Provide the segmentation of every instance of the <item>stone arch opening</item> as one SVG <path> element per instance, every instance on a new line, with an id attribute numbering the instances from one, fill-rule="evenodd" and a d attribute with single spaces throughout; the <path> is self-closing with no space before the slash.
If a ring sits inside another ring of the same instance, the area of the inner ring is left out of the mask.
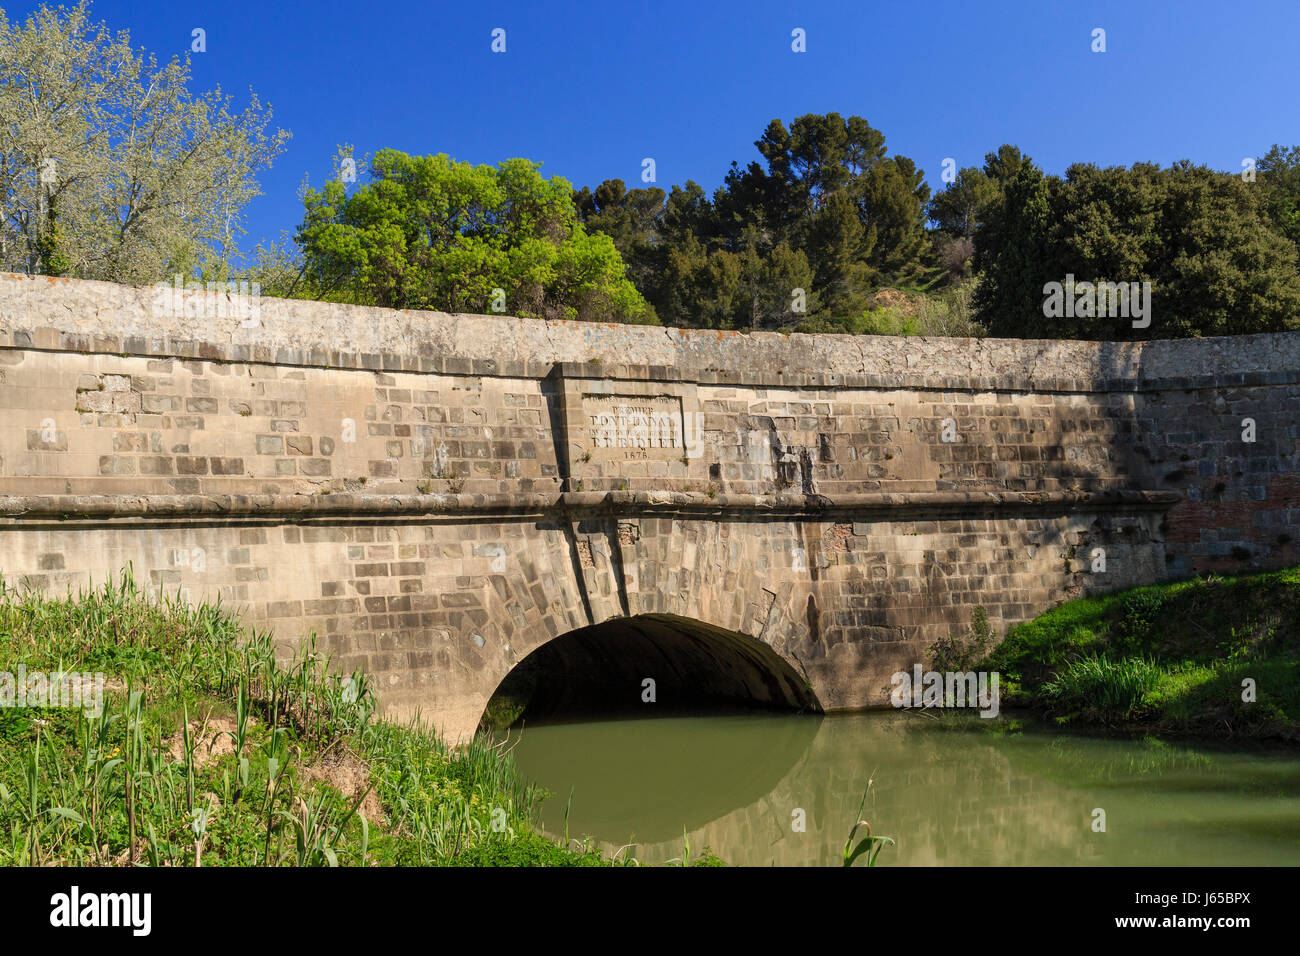
<path id="1" fill-rule="evenodd" d="M 478 729 L 495 730 L 536 722 L 562 722 L 608 716 L 678 716 L 765 711 L 822 713 L 821 705 L 807 680 L 769 646 L 751 637 L 694 620 L 668 615 L 641 615 L 610 620 L 562 634 L 533 651 L 513 668 L 490 697 Z"/>

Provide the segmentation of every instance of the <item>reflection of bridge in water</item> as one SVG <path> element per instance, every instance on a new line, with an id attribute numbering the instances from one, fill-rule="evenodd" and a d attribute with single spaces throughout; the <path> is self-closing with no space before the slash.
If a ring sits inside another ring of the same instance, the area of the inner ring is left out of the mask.
<path id="1" fill-rule="evenodd" d="M 901 841 L 885 862 L 918 865 L 950 863 L 1027 864 L 1046 847 L 1064 854 L 1087 827 L 1087 813 L 1062 800 L 1059 788 L 1018 775 L 1003 756 L 976 735 L 919 733 L 882 715 L 868 718 L 776 717 L 697 718 L 560 725 L 527 729 L 517 753 L 521 771 L 557 793 L 544 805 L 543 820 L 549 833 L 560 832 L 570 784 L 574 794 L 568 829 L 572 837 L 590 837 L 608 852 L 635 842 L 634 856 L 649 863 L 682 856 L 684 831 L 695 855 L 707 846 L 728 863 L 747 865 L 837 865 L 868 779 L 875 778 L 864 815 L 876 833 Z M 1028 822 L 1036 834 L 1027 841 L 1021 831 Z M 539 738 L 535 763 L 529 735 Z M 807 829 L 795 831 L 796 813 Z"/>
<path id="2" fill-rule="evenodd" d="M 574 794 L 568 829 L 572 837 L 590 836 L 609 852 L 633 842 L 637 859 L 656 863 L 683 855 L 683 828 L 694 855 L 707 846 L 728 863 L 748 865 L 838 865 L 868 777 L 875 780 L 863 815 L 877 833 L 899 841 L 881 855 L 882 865 L 1297 864 L 1300 860 L 1300 760 L 1259 761 L 1251 754 L 1218 754 L 1147 742 L 1049 736 L 1038 732 L 997 737 L 986 730 L 941 729 L 933 719 L 910 713 L 837 717 L 735 717 L 561 725 L 527 729 L 516 752 L 521 771 L 557 793 L 542 809 L 548 832 L 561 832 L 570 784 Z M 1107 833 L 1091 830 L 1097 807 L 1107 813 Z M 805 811 L 806 833 L 792 830 L 795 809 Z"/>

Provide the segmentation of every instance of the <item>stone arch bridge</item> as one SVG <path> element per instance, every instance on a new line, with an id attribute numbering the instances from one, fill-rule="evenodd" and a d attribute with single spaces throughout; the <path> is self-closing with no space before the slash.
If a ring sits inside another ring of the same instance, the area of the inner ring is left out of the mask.
<path id="1" fill-rule="evenodd" d="M 0 566 L 7 584 L 74 591 L 130 566 L 153 588 L 216 599 L 290 643 L 314 631 L 341 670 L 367 670 L 388 714 L 428 716 L 451 739 L 472 733 L 501 683 L 539 667 L 561 677 L 546 691 L 553 707 L 577 693 L 637 703 L 645 677 L 656 681 L 658 701 L 727 700 L 828 711 L 887 705 L 890 674 L 923 660 L 933 640 L 968 628 L 975 607 L 985 607 L 997 633 L 1069 597 L 1208 570 L 1240 570 L 1300 561 L 1300 333 L 1144 344 L 719 333 L 410 312 L 0 275 Z"/>

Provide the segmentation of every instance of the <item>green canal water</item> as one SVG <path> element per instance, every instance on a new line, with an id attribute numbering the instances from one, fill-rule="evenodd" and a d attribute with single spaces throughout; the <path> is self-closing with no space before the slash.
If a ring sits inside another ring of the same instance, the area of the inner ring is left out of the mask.
<path id="1" fill-rule="evenodd" d="M 564 833 L 566 803 L 570 838 L 589 838 L 610 853 L 629 843 L 639 861 L 660 862 L 682 857 L 687 839 L 694 854 L 706 846 L 728 863 L 746 865 L 838 865 L 868 778 L 874 781 L 863 816 L 877 833 L 898 841 L 881 853 L 879 865 L 1300 865 L 1300 751 L 1066 735 L 1013 718 L 941 720 L 909 712 L 826 717 L 768 715 L 599 721 L 527 727 L 512 750 L 523 774 L 553 794 L 542 807 L 543 829 L 554 837 Z M 1097 809 L 1105 811 L 1105 832 L 1094 832 Z"/>

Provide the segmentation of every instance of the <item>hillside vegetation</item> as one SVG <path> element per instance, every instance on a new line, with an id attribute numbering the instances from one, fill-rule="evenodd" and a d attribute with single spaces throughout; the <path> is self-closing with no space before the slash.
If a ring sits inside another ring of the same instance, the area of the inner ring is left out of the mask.
<path id="1" fill-rule="evenodd" d="M 1102 597 L 1073 600 L 1031 621 L 1012 627 L 1004 641 L 979 667 L 1002 672 L 1003 705 L 1035 707 L 1062 724 L 1086 724 L 1178 734 L 1300 740 L 1300 567 L 1237 578 L 1208 577 L 1140 588 Z"/>

